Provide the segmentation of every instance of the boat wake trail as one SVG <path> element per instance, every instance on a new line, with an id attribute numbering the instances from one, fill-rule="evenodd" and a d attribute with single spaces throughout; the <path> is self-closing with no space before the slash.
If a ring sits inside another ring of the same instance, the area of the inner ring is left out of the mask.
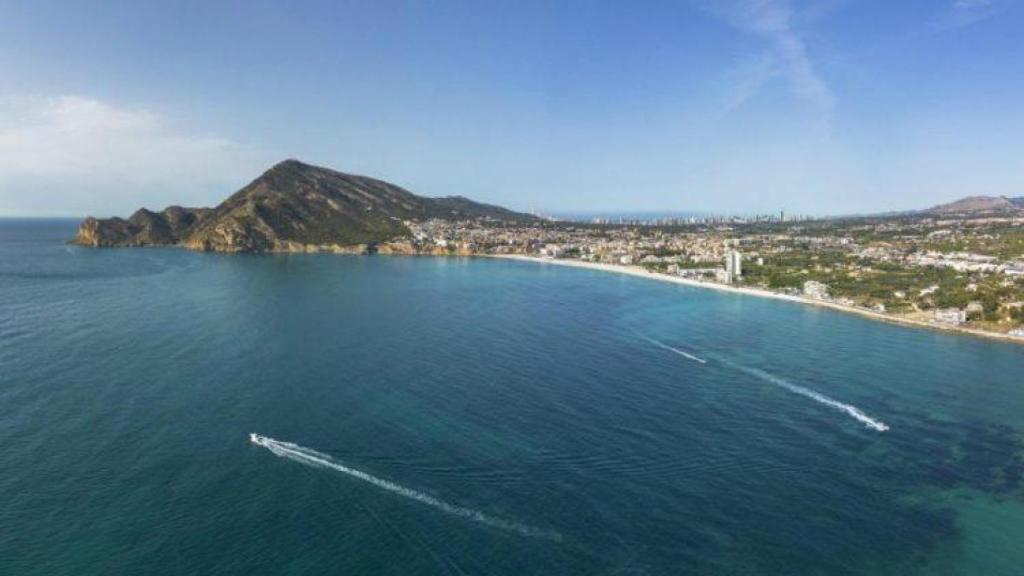
<path id="1" fill-rule="evenodd" d="M 506 520 L 489 516 L 477 510 L 448 503 L 427 494 L 408 488 L 359 470 L 348 467 L 336 461 L 330 456 L 311 449 L 252 433 L 249 438 L 252 443 L 265 448 L 277 456 L 289 459 L 306 465 L 334 470 L 363 481 L 390 492 L 430 506 L 451 515 L 475 521 L 499 529 L 515 532 L 525 536 L 546 538 L 557 541 L 561 541 L 561 535 L 556 532 L 545 530 Z"/>
<path id="2" fill-rule="evenodd" d="M 883 422 L 869 416 L 855 406 L 838 401 L 815 391 L 792 383 L 774 375 L 759 369 L 735 365 L 740 370 L 794 393 L 811 399 L 817 402 L 845 413 L 862 423 L 867 427 L 882 433 L 889 430 L 889 426 Z"/>
<path id="3" fill-rule="evenodd" d="M 644 340 L 658 347 L 702 364 L 706 364 L 706 360 L 687 352 L 654 339 L 643 335 L 638 335 Z"/>

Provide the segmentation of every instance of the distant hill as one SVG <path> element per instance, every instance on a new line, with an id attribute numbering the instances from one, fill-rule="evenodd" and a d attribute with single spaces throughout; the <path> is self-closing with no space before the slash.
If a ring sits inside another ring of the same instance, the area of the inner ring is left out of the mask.
<path id="1" fill-rule="evenodd" d="M 972 215 L 992 213 L 1009 213 L 1024 212 L 1024 197 L 1013 198 L 994 196 L 970 196 L 953 202 L 932 207 L 924 212 L 937 215 Z"/>
<path id="2" fill-rule="evenodd" d="M 435 198 L 417 196 L 395 185 L 377 179 L 347 174 L 290 159 L 276 165 L 214 208 L 185 208 L 174 206 L 157 213 L 142 208 L 129 218 L 85 219 L 73 243 L 89 246 L 130 246 L 179 245 L 198 250 L 236 252 L 301 251 L 316 249 L 364 251 L 375 244 L 405 237 L 409 233 L 402 220 L 447 219 L 451 220 L 484 218 L 508 221 L 529 221 L 535 217 L 496 206 L 478 203 L 460 196 Z"/>

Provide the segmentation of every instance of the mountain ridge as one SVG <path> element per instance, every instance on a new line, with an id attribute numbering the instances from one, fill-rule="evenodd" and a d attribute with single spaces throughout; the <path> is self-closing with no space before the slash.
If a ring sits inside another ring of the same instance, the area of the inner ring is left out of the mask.
<path id="1" fill-rule="evenodd" d="M 1024 210 L 1024 196 L 1020 197 L 994 196 L 977 195 L 969 196 L 947 203 L 934 206 L 923 211 L 925 213 L 941 215 L 964 214 L 1005 213 L 1013 213 Z"/>
<path id="2" fill-rule="evenodd" d="M 536 218 L 497 206 L 475 202 L 460 196 L 434 198 L 418 196 L 396 185 L 378 179 L 341 172 L 289 159 L 278 163 L 213 208 L 187 208 L 172 206 L 158 212 L 140 209 L 127 219 L 118 218 L 100 219 L 89 217 L 84 220 L 73 243 L 90 247 L 180 245 L 193 250 L 229 252 L 329 251 L 342 252 L 371 252 L 376 245 L 408 237 L 409 231 L 404 222 L 431 219 L 491 219 L 509 221 L 528 221 Z"/>

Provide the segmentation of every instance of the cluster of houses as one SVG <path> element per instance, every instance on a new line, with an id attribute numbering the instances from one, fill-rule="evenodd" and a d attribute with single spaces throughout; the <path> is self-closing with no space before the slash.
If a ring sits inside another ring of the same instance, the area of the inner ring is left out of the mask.
<path id="1" fill-rule="evenodd" d="M 977 238 L 986 232 L 969 227 L 930 229 L 937 225 L 951 226 L 950 222 L 886 222 L 831 228 L 817 228 L 805 222 L 794 223 L 786 229 L 743 234 L 735 222 L 716 222 L 688 228 L 662 228 L 651 226 L 598 226 L 563 222 L 537 221 L 511 222 L 471 220 L 462 221 L 429 220 L 404 222 L 412 232 L 410 249 L 423 253 L 492 254 L 519 254 L 621 265 L 643 265 L 681 277 L 727 284 L 736 283 L 743 275 L 744 256 L 761 265 L 765 258 L 807 250 L 812 263 L 806 267 L 824 270 L 839 267 L 853 275 L 873 273 L 871 262 L 883 262 L 908 267 L 944 268 L 981 277 L 1001 275 L 1004 285 L 1019 284 L 1024 275 L 1024 259 L 1001 259 L 995 256 L 962 251 L 920 250 L 921 242 L 951 241 L 966 237 Z M 981 303 L 973 302 L 963 308 L 940 308 L 933 311 L 935 323 L 961 325 L 982 313 Z M 854 306 L 853 300 L 832 296 L 826 283 L 808 279 L 800 289 L 786 291 L 812 299 Z M 848 259 L 830 259 L 828 264 L 816 265 L 817 255 L 825 252 L 846 254 Z M 933 295 L 939 287 L 935 285 L 918 290 L 917 298 Z M 862 246 L 854 238 L 878 237 L 879 233 L 885 233 L 885 241 L 865 241 Z M 898 290 L 894 295 L 902 301 L 908 295 Z M 876 304 L 875 310 L 885 312 L 884 304 Z"/>

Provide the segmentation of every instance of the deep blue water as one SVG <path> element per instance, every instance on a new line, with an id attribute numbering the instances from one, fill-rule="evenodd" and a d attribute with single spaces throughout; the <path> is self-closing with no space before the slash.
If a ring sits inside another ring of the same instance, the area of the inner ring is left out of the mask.
<path id="1" fill-rule="evenodd" d="M 315 255 L 229 256 L 165 249 L 84 249 L 66 246 L 74 222 L 5 220 L 0 229 L 0 574 L 547 574 L 1020 575 L 1024 569 L 1024 347 L 900 327 L 820 309 L 591 271 L 496 260 Z M 249 443 L 249 431 L 297 445 Z M 851 411 L 890 428 L 883 432 L 868 426 Z"/>

